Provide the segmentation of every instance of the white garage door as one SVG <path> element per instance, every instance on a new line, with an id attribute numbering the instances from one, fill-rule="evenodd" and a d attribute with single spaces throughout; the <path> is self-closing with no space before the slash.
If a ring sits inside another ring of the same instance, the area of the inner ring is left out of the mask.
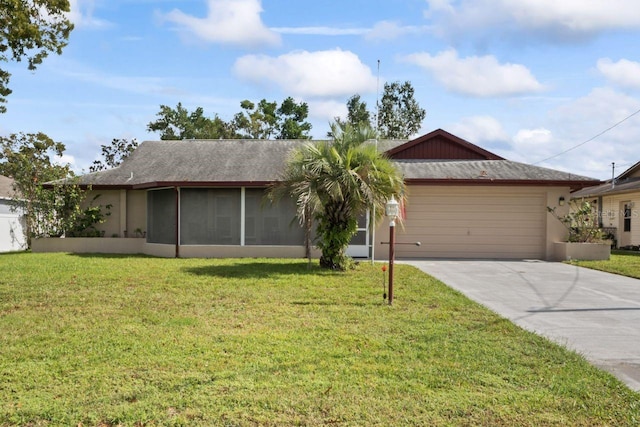
<path id="1" fill-rule="evenodd" d="M 545 259 L 546 219 L 546 190 L 539 188 L 497 187 L 410 186 L 404 227 L 397 227 L 397 241 L 407 243 L 420 241 L 422 246 L 400 245 L 396 246 L 396 257 L 494 258 L 535 259 Z"/>

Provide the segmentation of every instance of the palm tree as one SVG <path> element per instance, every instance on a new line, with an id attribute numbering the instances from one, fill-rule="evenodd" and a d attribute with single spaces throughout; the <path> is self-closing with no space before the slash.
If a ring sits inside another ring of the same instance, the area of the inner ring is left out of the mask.
<path id="1" fill-rule="evenodd" d="M 325 141 L 304 144 L 292 152 L 280 182 L 271 187 L 269 196 L 273 201 L 288 196 L 296 202 L 296 215 L 302 226 L 309 226 L 311 218 L 315 221 L 317 234 L 316 242 L 322 253 L 319 264 L 323 267 L 338 270 L 344 270 L 350 265 L 350 259 L 345 253 L 347 246 L 357 230 L 357 218 L 368 210 L 376 212 L 374 223 L 381 219 L 385 203 L 392 194 L 401 199 L 404 194 L 404 181 L 394 166 L 377 148 L 370 140 L 375 139 L 375 133 L 369 126 L 353 127 L 348 124 L 331 124 L 332 141 Z"/>

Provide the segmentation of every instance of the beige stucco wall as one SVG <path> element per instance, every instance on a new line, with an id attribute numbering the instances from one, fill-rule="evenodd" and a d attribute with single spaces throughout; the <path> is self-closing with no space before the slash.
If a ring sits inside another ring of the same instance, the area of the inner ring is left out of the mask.
<path id="1" fill-rule="evenodd" d="M 217 246 L 201 245 L 185 245 L 180 247 L 180 257 L 185 258 L 259 258 L 305 258 L 305 248 L 302 246 L 227 246 L 221 245 Z M 312 257 L 317 258 L 319 255 L 318 251 L 312 250 Z"/>
<path id="2" fill-rule="evenodd" d="M 554 245 L 555 253 L 554 260 L 558 261 L 581 260 L 607 260 L 610 258 L 611 246 L 607 243 L 588 243 L 566 242 L 556 242 Z"/>
<path id="3" fill-rule="evenodd" d="M 160 257 L 169 258 L 175 257 L 176 251 L 175 245 L 146 243 L 144 238 L 42 238 L 33 240 L 32 247 L 33 252 L 105 253 L 124 254 L 143 254 Z M 181 258 L 304 258 L 305 252 L 304 247 L 298 246 L 207 246 L 186 245 L 179 248 Z M 312 258 L 318 258 L 320 254 L 315 248 L 312 252 Z"/>
<path id="4" fill-rule="evenodd" d="M 566 241 L 569 233 L 565 225 L 550 213 L 546 212 L 546 241 L 545 260 L 555 260 L 555 243 Z M 570 187 L 547 187 L 543 189 L 547 192 L 547 199 L 545 208 L 554 208 L 557 216 L 562 217 L 570 212 Z M 563 206 L 559 206 L 559 201 L 560 197 L 564 198 Z"/>
<path id="5" fill-rule="evenodd" d="M 145 253 L 145 243 L 144 239 L 138 238 L 59 238 L 45 238 L 33 239 L 32 244 L 32 251 L 36 253 L 43 252 L 59 252 L 82 253 L 102 253 L 125 254 L 134 254 Z"/>
<path id="6" fill-rule="evenodd" d="M 146 233 L 147 213 L 147 192 L 143 190 L 129 190 L 127 193 L 127 220 L 126 225 L 127 235 L 134 238 L 136 229 L 140 229 Z"/>
<path id="7" fill-rule="evenodd" d="M 470 186 L 423 186 L 414 185 L 409 187 L 408 201 L 405 208 L 406 216 L 404 224 L 396 226 L 396 258 L 517 258 L 553 259 L 554 250 L 553 242 L 564 240 L 567 231 L 562 224 L 550 215 L 545 208 L 557 206 L 559 197 L 563 196 L 567 202 L 564 207 L 558 207 L 558 213 L 562 214 L 568 209 L 569 187 Z M 389 224 L 386 219 L 376 230 L 375 259 L 388 259 L 389 246 L 380 243 L 389 241 Z M 410 245 L 419 240 L 422 246 Z"/>
<path id="8" fill-rule="evenodd" d="M 600 210 L 602 217 L 602 223 L 604 227 L 615 227 L 618 247 L 630 245 L 640 245 L 640 193 L 628 193 L 602 197 L 602 203 Z M 631 214 L 631 232 L 624 232 L 623 223 L 623 208 L 626 203 L 633 203 Z M 590 198 L 591 202 L 597 198 Z"/>
<path id="9" fill-rule="evenodd" d="M 171 258 L 175 257 L 175 245 L 164 244 L 144 243 L 144 254 L 154 256 L 167 258 Z"/>
<path id="10" fill-rule="evenodd" d="M 104 223 L 96 226 L 98 230 L 104 231 L 104 237 L 137 237 L 134 230 L 139 229 L 146 232 L 146 191 L 142 190 L 93 190 L 89 192 L 83 204 L 83 208 L 90 204 L 103 206 L 102 212 L 107 213 L 105 206 L 111 204 L 110 214 Z M 93 198 L 97 194 L 101 195 L 96 200 L 92 202 Z"/>
<path id="11" fill-rule="evenodd" d="M 409 185 L 408 201 L 405 207 L 406 221 L 396 227 L 396 258 L 448 257 L 453 258 L 529 258 L 554 259 L 554 242 L 565 240 L 567 232 L 563 225 L 546 211 L 547 206 L 556 207 L 559 215 L 568 212 L 569 187 L 467 186 L 435 186 Z M 96 202 L 103 205 L 112 204 L 111 214 L 106 223 L 101 225 L 107 237 L 116 234 L 123 237 L 125 229 L 130 238 L 137 227 L 146 231 L 146 191 L 107 190 L 97 192 L 102 195 Z M 180 247 L 180 257 L 281 257 L 304 258 L 304 248 L 293 246 L 204 246 L 188 245 Z M 142 253 L 163 257 L 175 257 L 175 245 L 150 244 L 141 239 L 88 239 L 94 242 L 73 243 L 63 243 L 69 248 L 56 250 L 85 252 Z M 377 228 L 374 242 L 376 259 L 388 259 L 389 245 L 381 243 L 389 240 L 389 222 L 385 219 Z M 141 248 L 128 243 L 104 245 L 100 242 L 105 240 L 140 241 Z M 41 243 L 37 250 L 54 251 L 54 243 Z M 561 195 L 568 202 L 562 207 L 557 206 Z M 420 240 L 421 246 L 411 245 Z M 318 251 L 314 251 L 314 258 L 319 256 Z"/>
<path id="12" fill-rule="evenodd" d="M 104 231 L 104 237 L 111 237 L 115 235 L 122 237 L 122 233 L 120 229 L 121 214 L 121 190 L 92 190 L 88 192 L 87 196 L 81 206 L 85 208 L 90 205 L 97 206 L 101 205 L 103 214 L 110 213 L 105 222 L 94 226 L 99 230 Z M 112 205 L 109 210 L 105 209 L 107 205 Z M 100 195 L 97 199 L 93 200 L 96 195 Z"/>

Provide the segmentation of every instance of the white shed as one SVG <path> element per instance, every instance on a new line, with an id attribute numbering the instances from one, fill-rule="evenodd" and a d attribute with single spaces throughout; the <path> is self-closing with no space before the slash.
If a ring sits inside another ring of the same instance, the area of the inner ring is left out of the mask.
<path id="1" fill-rule="evenodd" d="M 4 252 L 25 250 L 27 246 L 26 238 L 24 230 L 24 219 L 21 212 L 12 209 L 12 200 L 14 196 L 13 183 L 13 179 L 0 175 L 0 252 Z"/>

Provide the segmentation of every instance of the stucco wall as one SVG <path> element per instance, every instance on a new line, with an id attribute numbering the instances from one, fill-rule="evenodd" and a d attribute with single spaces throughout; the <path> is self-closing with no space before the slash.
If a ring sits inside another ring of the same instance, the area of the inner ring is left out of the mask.
<path id="1" fill-rule="evenodd" d="M 556 252 L 555 243 L 566 241 L 569 233 L 565 225 L 551 214 L 547 211 L 546 218 L 546 245 L 545 260 L 554 260 L 556 256 L 555 253 Z M 554 208 L 557 216 L 562 217 L 569 213 L 570 205 L 570 187 L 559 188 L 553 187 L 551 188 L 545 188 L 547 195 L 547 199 L 545 208 Z M 560 197 L 564 198 L 563 206 L 558 205 Z"/>
<path id="2" fill-rule="evenodd" d="M 468 186 L 409 186 L 409 198 L 405 209 L 407 217 L 405 223 L 396 227 L 396 254 L 396 258 L 431 257 L 497 258 L 531 258 L 552 259 L 554 255 L 554 242 L 566 240 L 567 229 L 546 210 L 547 206 L 556 207 L 560 216 L 568 211 L 569 187 Z M 115 234 L 122 236 L 125 229 L 131 238 L 136 227 L 146 231 L 146 191 L 137 191 L 112 190 L 108 191 L 96 191 L 102 195 L 96 202 L 103 204 L 112 203 L 112 214 L 101 228 L 105 230 L 105 237 Z M 300 246 L 241 246 L 185 245 L 180 247 L 180 257 L 304 257 L 304 248 Z M 141 243 L 141 248 L 133 249 L 131 245 L 111 243 L 100 249 L 90 245 L 101 245 L 100 241 L 115 240 L 127 241 L 132 239 L 89 239 L 95 242 L 85 243 L 78 249 L 70 247 L 69 251 L 89 251 L 123 253 L 143 253 L 156 256 L 175 257 L 175 245 Z M 384 219 L 375 232 L 375 259 L 387 259 L 389 251 L 388 241 L 389 237 L 388 219 Z M 563 207 L 557 205 L 561 195 L 566 201 Z M 415 241 L 422 241 L 420 247 L 412 245 Z M 314 258 L 320 254 L 315 250 Z M 124 203 L 127 210 L 122 209 Z"/>
<path id="3" fill-rule="evenodd" d="M 125 254 L 132 254 L 145 253 L 145 243 L 144 239 L 138 238 L 41 238 L 32 240 L 32 252 L 59 252 L 82 253 L 102 253 Z"/>
<path id="4" fill-rule="evenodd" d="M 109 215 L 104 223 L 96 226 L 97 230 L 104 231 L 104 237 L 139 237 L 134 230 L 146 231 L 146 191 L 142 190 L 91 190 L 83 203 L 84 208 L 90 204 L 103 206 L 102 212 L 107 213 L 106 205 L 112 205 Z M 96 194 L 100 194 L 98 198 L 92 202 L 93 198 Z"/>
<path id="5" fill-rule="evenodd" d="M 187 245 L 185 246 L 180 246 L 180 257 L 185 258 L 253 258 L 305 258 L 305 248 L 302 246 L 229 246 Z M 312 257 L 317 258 L 320 254 L 313 250 Z"/>
<path id="6" fill-rule="evenodd" d="M 629 193 L 627 194 L 622 194 L 602 197 L 600 209 L 602 217 L 602 222 L 604 227 L 615 227 L 618 247 L 629 245 L 640 245 L 640 194 L 636 193 Z M 632 203 L 633 205 L 631 212 L 631 232 L 624 232 L 623 223 L 623 212 L 624 204 Z"/>
<path id="7" fill-rule="evenodd" d="M 95 227 L 99 230 L 104 231 L 104 237 L 110 237 L 114 236 L 122 237 L 120 226 L 121 211 L 120 210 L 121 205 L 120 194 L 120 190 L 93 190 L 88 192 L 87 196 L 81 205 L 85 208 L 90 205 L 97 206 L 102 206 L 102 210 L 103 214 L 110 213 L 103 224 L 97 224 Z M 113 205 L 108 211 L 106 208 L 107 205 Z M 97 199 L 93 200 L 96 195 L 100 195 Z"/>
<path id="8" fill-rule="evenodd" d="M 175 257 L 175 245 L 145 243 L 143 238 L 42 238 L 33 240 L 32 247 L 33 252 L 105 253 L 124 254 L 145 254 L 160 257 L 171 258 Z M 180 246 L 180 258 L 304 258 L 304 247 L 296 246 L 193 246 Z M 321 255 L 315 249 L 312 253 L 312 257 L 317 258 Z"/>
<path id="9" fill-rule="evenodd" d="M 143 190 L 129 190 L 127 193 L 127 214 L 126 227 L 128 237 L 135 237 L 135 232 L 138 228 L 146 233 L 147 211 L 147 192 Z"/>

